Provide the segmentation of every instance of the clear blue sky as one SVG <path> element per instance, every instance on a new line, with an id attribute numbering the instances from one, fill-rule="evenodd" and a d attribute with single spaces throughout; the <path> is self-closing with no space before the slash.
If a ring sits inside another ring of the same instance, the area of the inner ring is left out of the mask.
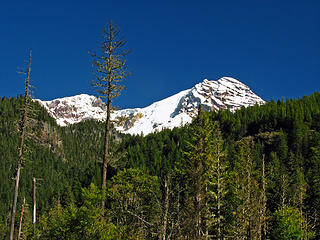
<path id="1" fill-rule="evenodd" d="M 16 73 L 18 67 L 23 67 L 31 47 L 33 51 L 32 68 L 33 84 L 36 88 L 34 97 L 46 100 L 83 93 L 95 94 L 89 83 L 92 76 L 90 71 L 91 63 L 87 51 L 98 49 L 100 38 L 100 34 L 110 19 L 120 26 L 123 35 L 128 41 L 127 46 L 133 50 L 128 57 L 128 67 L 134 74 L 123 83 L 128 87 L 115 103 L 123 108 L 132 107 L 142 107 L 192 86 L 206 78 L 215 80 L 223 76 L 229 76 L 239 79 L 264 99 L 294 98 L 320 91 L 320 0 L 263 0 L 259 1 L 235 0 L 222 1 L 184 0 L 179 1 L 169 0 L 154 1 L 124 0 L 115 1 L 101 0 L 54 1 L 16 0 L 0 0 L 0 7 L 0 96 L 16 96 L 24 92 L 24 79 Z"/>

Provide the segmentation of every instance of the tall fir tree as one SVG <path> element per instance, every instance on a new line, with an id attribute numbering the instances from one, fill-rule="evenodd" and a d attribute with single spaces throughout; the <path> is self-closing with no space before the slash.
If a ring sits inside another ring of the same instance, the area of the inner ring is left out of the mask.
<path id="1" fill-rule="evenodd" d="M 259 188 L 259 184 L 257 174 L 256 164 L 253 160 L 251 149 L 252 142 L 250 138 L 248 139 L 243 139 L 237 143 L 237 159 L 235 159 L 234 178 L 235 186 L 234 193 L 237 200 L 237 208 L 234 213 L 235 217 L 235 224 L 233 230 L 233 239 L 237 239 L 241 240 L 248 239 L 258 239 L 260 234 L 260 209 L 262 208 L 261 193 Z"/>
<path id="2" fill-rule="evenodd" d="M 227 165 L 225 161 L 226 153 L 224 149 L 222 136 L 218 122 L 212 122 L 207 113 L 200 113 L 191 129 L 192 137 L 188 144 L 190 149 L 186 154 L 188 167 L 187 171 L 188 185 L 187 183 L 188 204 L 187 209 L 188 220 L 186 225 L 188 236 L 192 239 L 212 239 L 214 236 L 218 239 L 222 239 L 223 231 L 223 215 L 222 211 L 223 203 L 226 193 L 226 173 Z"/>
<path id="3" fill-rule="evenodd" d="M 219 123 L 214 121 L 211 125 L 211 137 L 209 140 L 209 150 L 210 154 L 205 163 L 206 167 L 205 179 L 206 193 L 206 226 L 206 239 L 212 239 L 212 237 L 219 240 L 224 239 L 224 233 L 225 235 L 224 226 L 225 228 L 223 210 L 225 206 L 225 200 L 227 192 L 227 180 L 229 176 L 228 162 L 226 157 L 227 153 L 224 148 L 224 142 L 220 128 Z"/>
<path id="4" fill-rule="evenodd" d="M 101 98 L 106 98 L 107 104 L 107 113 L 105 126 L 104 152 L 102 170 L 102 188 L 105 192 L 107 177 L 107 170 L 109 162 L 110 128 L 110 118 L 112 107 L 112 102 L 114 98 L 119 96 L 124 87 L 121 83 L 129 74 L 127 67 L 126 58 L 128 52 L 125 48 L 126 42 L 120 35 L 120 29 L 111 20 L 103 31 L 103 39 L 100 48 L 100 54 L 94 53 L 90 53 L 92 58 L 94 78 L 92 81 L 92 86 L 95 87 L 97 92 Z M 105 200 L 102 200 L 101 206 L 102 210 L 101 214 L 104 215 L 105 204 Z"/>

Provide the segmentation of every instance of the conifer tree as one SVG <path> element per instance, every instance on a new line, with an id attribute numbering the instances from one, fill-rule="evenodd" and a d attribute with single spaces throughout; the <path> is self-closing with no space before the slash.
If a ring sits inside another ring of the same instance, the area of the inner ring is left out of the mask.
<path id="1" fill-rule="evenodd" d="M 124 169 L 112 178 L 112 185 L 108 190 L 108 195 L 110 200 L 111 208 L 109 213 L 114 222 L 122 228 L 122 235 L 123 239 L 154 239 L 150 237 L 153 236 L 158 237 L 161 229 L 161 211 L 160 198 L 161 194 L 160 189 L 160 183 L 158 177 L 149 175 L 140 169 Z"/>
<path id="2" fill-rule="evenodd" d="M 306 220 L 300 213 L 298 209 L 291 206 L 286 205 L 279 208 L 274 214 L 275 219 L 276 223 L 273 233 L 274 239 L 295 240 L 300 240 L 300 239 L 304 240 L 313 239 L 315 235 L 315 233 L 309 229 L 307 225 Z"/>
<path id="3" fill-rule="evenodd" d="M 205 127 L 206 124 L 208 127 L 208 118 L 205 119 L 204 114 L 200 112 L 193 125 L 191 129 L 192 137 L 188 143 L 190 150 L 185 153 L 187 160 L 187 168 L 186 172 L 187 176 L 187 189 L 186 210 L 186 214 L 184 226 L 184 233 L 192 239 L 202 239 L 205 231 L 203 227 L 203 222 L 206 211 L 205 206 L 205 197 L 204 197 L 206 189 L 204 185 L 205 164 L 205 160 L 209 155 L 207 150 L 209 149 L 208 144 L 210 137 L 210 133 Z"/>
<path id="4" fill-rule="evenodd" d="M 224 143 L 218 122 L 212 123 L 212 135 L 210 141 L 210 155 L 206 162 L 206 168 L 207 168 L 205 176 L 206 181 L 205 184 L 207 187 L 207 194 L 206 198 L 207 204 L 207 214 L 206 218 L 207 224 L 207 230 L 206 239 L 207 239 L 214 234 L 218 240 L 223 239 L 223 234 L 224 219 L 223 212 L 224 202 L 227 191 L 227 178 L 229 173 L 228 170 L 228 165 L 226 161 L 226 152 L 224 149 Z"/>
<path id="5" fill-rule="evenodd" d="M 218 239 L 222 239 L 223 231 L 223 219 L 222 208 L 223 202 L 226 192 L 226 173 L 227 165 L 225 161 L 225 152 L 223 148 L 223 140 L 218 123 L 210 121 L 208 114 L 204 113 L 200 113 L 193 126 L 192 131 L 193 137 L 189 143 L 190 151 L 186 152 L 188 167 L 187 171 L 188 179 L 188 192 L 189 196 L 188 215 L 189 220 L 187 226 L 188 235 L 193 239 L 210 239 L 215 235 Z"/>
<path id="6" fill-rule="evenodd" d="M 252 157 L 250 146 L 250 139 L 242 139 L 238 144 L 238 149 L 237 158 L 235 162 L 235 181 L 236 185 L 234 194 L 238 202 L 237 210 L 235 211 L 236 221 L 234 228 L 234 235 L 233 239 L 258 239 L 259 235 L 259 227 L 260 211 L 262 203 L 261 202 L 261 195 L 257 179 L 256 172 L 256 167 Z"/>
<path id="7" fill-rule="evenodd" d="M 92 61 L 93 65 L 94 78 L 92 81 L 92 86 L 95 87 L 97 92 L 101 98 L 106 98 L 107 104 L 107 113 L 105 125 L 104 153 L 102 169 L 102 189 L 106 190 L 107 170 L 109 162 L 110 128 L 110 117 L 112 106 L 112 102 L 114 98 L 119 96 L 124 87 L 121 83 L 129 74 L 125 58 L 128 53 L 125 49 L 126 42 L 120 35 L 120 29 L 111 20 L 103 31 L 103 39 L 100 48 L 100 54 L 94 53 L 90 53 L 93 59 Z M 104 214 L 105 200 L 102 200 L 101 206 L 102 210 L 102 218 Z"/>
<path id="8" fill-rule="evenodd" d="M 262 231 L 260 229 L 260 235 L 259 239 L 265 239 L 267 235 L 268 228 L 267 221 L 267 190 L 266 192 L 267 187 L 267 183 L 265 167 L 265 155 L 263 155 L 262 160 L 262 194 L 261 192 L 262 201 L 260 223 L 261 223 Z"/>

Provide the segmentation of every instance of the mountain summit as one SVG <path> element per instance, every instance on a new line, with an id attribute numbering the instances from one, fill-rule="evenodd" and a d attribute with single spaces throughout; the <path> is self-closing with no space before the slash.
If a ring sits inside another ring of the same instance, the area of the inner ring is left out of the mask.
<path id="1" fill-rule="evenodd" d="M 119 110 L 113 112 L 111 117 L 117 129 L 125 133 L 134 134 L 138 134 L 142 133 L 145 135 L 152 132 L 161 130 L 164 128 L 171 128 L 190 123 L 197 113 L 200 103 L 205 111 L 209 111 L 223 109 L 228 109 L 231 111 L 241 108 L 264 103 L 262 99 L 251 91 L 250 88 L 234 78 L 228 77 L 224 77 L 216 81 L 204 79 L 201 83 L 197 84 L 192 88 L 187 90 L 182 91 L 172 96 L 152 104 L 144 108 L 138 108 Z M 36 100 L 47 109 L 51 116 L 55 118 L 57 122 L 60 126 L 64 126 L 89 119 L 94 119 L 102 121 L 106 118 L 106 104 L 99 98 L 85 94 L 62 98 L 49 101 Z"/>

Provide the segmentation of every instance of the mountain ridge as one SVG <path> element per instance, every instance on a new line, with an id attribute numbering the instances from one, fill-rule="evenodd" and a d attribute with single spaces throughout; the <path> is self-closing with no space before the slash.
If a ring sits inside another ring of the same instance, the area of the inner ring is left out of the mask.
<path id="1" fill-rule="evenodd" d="M 256 104 L 262 104 L 266 102 L 250 90 L 250 88 L 238 80 L 230 77 L 223 77 L 218 80 L 211 80 L 205 79 L 191 88 L 177 93 L 164 99 L 155 102 L 144 108 L 133 108 L 120 110 L 116 110 L 111 114 L 111 118 L 115 125 L 116 129 L 122 132 L 132 134 L 139 134 L 143 133 L 145 135 L 156 131 L 160 131 L 164 128 L 171 128 L 183 125 L 192 121 L 196 114 L 200 104 L 207 111 L 226 109 L 233 111 L 242 107 L 247 107 Z M 65 126 L 89 119 L 94 119 L 102 122 L 106 117 L 106 104 L 99 98 L 85 94 L 81 94 L 75 96 L 55 99 L 51 101 L 43 101 L 36 99 L 49 113 L 52 117 L 56 119 L 58 125 Z"/>

